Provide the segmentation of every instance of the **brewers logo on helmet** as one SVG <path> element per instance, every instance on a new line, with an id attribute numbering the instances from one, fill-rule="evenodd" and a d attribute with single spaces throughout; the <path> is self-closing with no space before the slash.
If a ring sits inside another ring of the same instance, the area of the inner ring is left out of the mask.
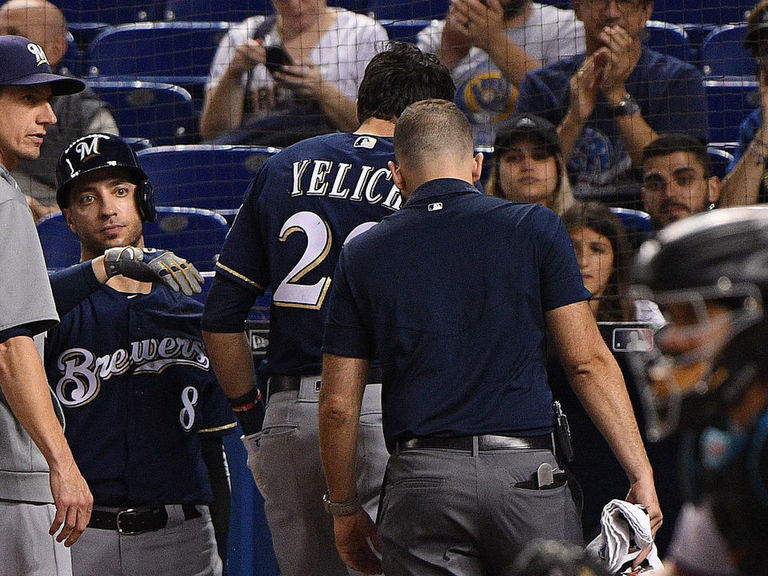
<path id="1" fill-rule="evenodd" d="M 70 144 L 60 156 L 56 167 L 57 203 L 61 209 L 69 207 L 69 191 L 72 182 L 82 175 L 98 170 L 119 167 L 126 170 L 133 182 L 137 185 L 136 196 L 139 213 L 143 221 L 155 221 L 156 215 L 153 198 L 153 188 L 145 172 L 141 169 L 137 155 L 131 147 L 118 136 L 104 133 L 94 133 L 79 138 Z"/>

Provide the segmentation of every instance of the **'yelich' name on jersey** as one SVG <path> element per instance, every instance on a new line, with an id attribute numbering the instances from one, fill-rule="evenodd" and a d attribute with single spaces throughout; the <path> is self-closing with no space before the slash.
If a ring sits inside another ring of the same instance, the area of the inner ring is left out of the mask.
<path id="1" fill-rule="evenodd" d="M 365 165 L 360 166 L 360 172 L 356 181 L 348 177 L 348 173 L 353 165 L 349 163 L 307 159 L 293 163 L 293 187 L 290 196 L 326 196 L 330 198 L 347 199 L 354 201 L 365 201 L 371 204 L 379 204 L 393 211 L 399 210 L 402 203 L 402 196 L 398 188 L 392 184 L 385 197 L 376 190 L 380 180 L 392 181 L 392 176 L 389 168 L 377 168 Z M 312 164 L 308 185 L 305 190 L 302 186 L 302 179 L 309 169 Z"/>
<path id="2" fill-rule="evenodd" d="M 202 342 L 185 338 L 166 337 L 161 339 L 151 338 L 131 343 L 130 351 L 120 348 L 109 354 L 97 357 L 89 350 L 82 348 L 70 348 L 61 353 L 57 361 L 57 367 L 63 376 L 57 381 L 55 392 L 60 402 L 66 406 L 77 406 L 87 403 L 97 395 L 102 381 L 124 373 L 133 368 L 133 375 L 148 373 L 158 374 L 171 365 L 189 365 L 208 371 L 210 363 Z"/>

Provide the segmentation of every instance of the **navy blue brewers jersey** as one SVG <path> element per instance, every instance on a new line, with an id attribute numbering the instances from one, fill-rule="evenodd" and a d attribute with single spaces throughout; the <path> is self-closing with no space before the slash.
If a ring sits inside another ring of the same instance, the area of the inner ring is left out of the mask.
<path id="1" fill-rule="evenodd" d="M 60 325 L 47 334 L 45 365 L 49 383 L 64 409 L 66 421 L 66 435 L 77 463 L 99 505 L 128 506 L 148 504 L 209 503 L 212 499 L 207 471 L 200 451 L 199 431 L 235 431 L 234 416 L 213 374 L 199 328 L 203 305 L 160 285 L 154 285 L 150 294 L 125 294 L 103 285 L 62 317 Z M 56 294 L 57 274 L 52 274 L 51 279 Z"/>
<path id="2" fill-rule="evenodd" d="M 269 345 L 261 371 L 266 374 L 320 374 L 322 361 L 321 348 L 325 305 L 340 251 L 345 242 L 400 208 L 403 199 L 392 181 L 387 162 L 394 159 L 392 138 L 336 133 L 309 139 L 287 148 L 266 161 L 253 181 L 221 252 L 216 274 L 223 274 L 259 294 L 271 284 L 272 290 Z"/>

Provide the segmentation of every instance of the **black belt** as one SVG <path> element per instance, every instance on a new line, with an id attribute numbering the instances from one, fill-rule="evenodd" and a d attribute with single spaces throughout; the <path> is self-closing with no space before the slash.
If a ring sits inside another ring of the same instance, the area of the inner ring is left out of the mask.
<path id="1" fill-rule="evenodd" d="M 455 437 L 434 437 L 412 438 L 408 440 L 397 442 L 398 450 L 421 449 L 446 449 L 473 452 L 474 438 L 477 438 L 477 445 L 479 451 L 498 450 L 553 450 L 553 440 L 551 434 L 527 437 L 499 435 L 486 434 L 486 435 Z"/>
<path id="2" fill-rule="evenodd" d="M 87 527 L 108 530 L 114 530 L 125 535 L 130 535 L 159 530 L 166 527 L 169 517 L 165 506 L 128 508 L 114 511 L 93 510 Z M 185 521 L 203 516 L 194 504 L 181 504 Z"/>
<path id="3" fill-rule="evenodd" d="M 267 396 L 280 392 L 300 390 L 302 376 L 292 375 L 273 375 L 268 378 Z M 378 384 L 382 382 L 382 369 L 377 367 L 369 370 L 367 384 Z M 320 384 L 320 376 L 317 376 L 318 388 Z"/>

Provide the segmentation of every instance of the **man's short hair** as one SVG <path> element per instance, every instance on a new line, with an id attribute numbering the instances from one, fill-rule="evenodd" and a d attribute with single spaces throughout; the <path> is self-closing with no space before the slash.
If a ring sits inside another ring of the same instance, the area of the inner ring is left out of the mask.
<path id="1" fill-rule="evenodd" d="M 661 135 L 643 149 L 642 160 L 644 166 L 649 159 L 663 156 L 667 156 L 677 152 L 689 152 L 693 154 L 703 169 L 705 178 L 711 177 L 711 163 L 709 154 L 705 145 L 701 140 L 686 134 L 671 133 Z"/>
<path id="2" fill-rule="evenodd" d="M 375 118 L 392 121 L 398 118 L 409 104 L 417 101 L 432 98 L 454 100 L 455 86 L 448 68 L 441 63 L 435 55 L 424 53 L 415 45 L 401 42 L 391 42 L 388 49 L 375 55 L 367 65 L 364 77 L 359 87 L 357 103 L 358 118 L 361 123 L 370 118 Z"/>
<path id="3" fill-rule="evenodd" d="M 413 167 L 424 166 L 435 161 L 436 157 L 449 152 L 459 158 L 466 153 L 471 157 L 474 149 L 471 128 L 467 117 L 453 102 L 439 99 L 430 99 L 416 102 L 408 107 L 401 115 L 395 127 L 394 138 L 395 155 L 398 163 L 406 163 Z"/>

